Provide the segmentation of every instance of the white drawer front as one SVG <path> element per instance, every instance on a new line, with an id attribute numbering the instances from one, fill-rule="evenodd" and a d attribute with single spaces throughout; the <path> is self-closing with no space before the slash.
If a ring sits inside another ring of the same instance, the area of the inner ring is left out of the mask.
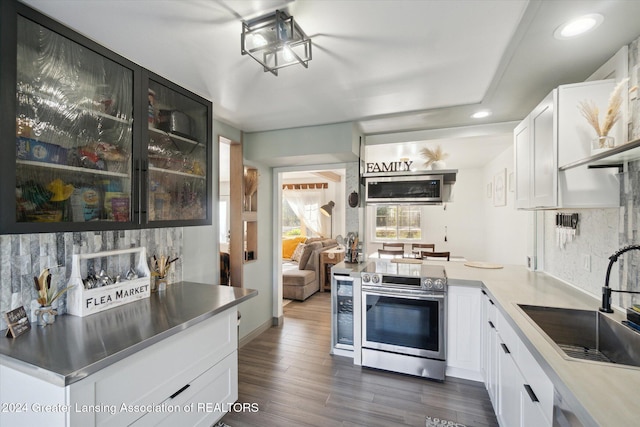
<path id="1" fill-rule="evenodd" d="M 95 381 L 95 400 L 96 404 L 119 408 L 115 413 L 107 412 L 96 413 L 96 426 L 117 426 L 128 425 L 145 414 L 145 412 L 121 410 L 122 405 L 155 405 L 164 401 L 175 392 L 237 349 L 237 309 L 233 308 L 162 341 L 127 358 L 89 377 Z"/>

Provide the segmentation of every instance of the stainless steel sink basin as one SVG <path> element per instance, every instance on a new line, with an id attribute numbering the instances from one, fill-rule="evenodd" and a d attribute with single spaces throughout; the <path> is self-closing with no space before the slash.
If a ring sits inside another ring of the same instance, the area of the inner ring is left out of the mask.
<path id="1" fill-rule="evenodd" d="M 570 358 L 630 366 L 640 367 L 640 333 L 634 331 L 616 321 L 597 311 L 570 309 L 518 304 L 519 306 L 562 352 Z"/>

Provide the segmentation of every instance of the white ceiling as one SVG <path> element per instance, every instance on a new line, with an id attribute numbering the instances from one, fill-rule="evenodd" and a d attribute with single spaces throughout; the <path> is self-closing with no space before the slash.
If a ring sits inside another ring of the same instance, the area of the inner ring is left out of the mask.
<path id="1" fill-rule="evenodd" d="M 520 0 L 290 0 L 161 0 L 24 0 L 27 3 L 137 63 L 213 101 L 215 117 L 247 132 L 349 121 L 357 121 L 366 135 L 422 129 L 439 129 L 483 123 L 499 123 L 522 119 L 552 88 L 560 84 L 583 81 L 620 48 L 639 36 L 640 1 Z M 240 54 L 241 22 L 278 9 L 287 9 L 313 41 L 313 58 L 307 70 L 300 66 L 283 69 L 277 77 L 265 72 L 255 60 Z M 560 41 L 553 38 L 553 31 L 563 22 L 579 14 L 598 12 L 606 17 L 601 27 L 579 39 Z M 490 108 L 494 115 L 480 121 L 469 118 L 471 113 L 480 107 Z"/>

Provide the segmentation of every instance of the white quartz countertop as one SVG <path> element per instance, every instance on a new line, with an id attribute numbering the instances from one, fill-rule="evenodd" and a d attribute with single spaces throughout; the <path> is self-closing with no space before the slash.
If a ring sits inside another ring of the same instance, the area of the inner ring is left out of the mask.
<path id="1" fill-rule="evenodd" d="M 424 261 L 428 264 L 444 265 L 450 284 L 454 286 L 482 282 L 484 288 L 511 324 L 550 378 L 554 386 L 585 426 L 625 426 L 638 425 L 640 410 L 638 395 L 640 384 L 640 369 L 608 364 L 565 358 L 552 344 L 547 337 L 517 305 L 522 304 L 592 310 L 597 310 L 600 305 L 599 299 L 542 272 L 532 272 L 521 266 L 505 266 L 501 269 L 483 269 L 466 266 L 458 262 Z M 332 271 L 356 275 L 366 266 L 366 262 L 359 264 L 338 263 Z M 619 321 L 626 317 L 622 312 L 617 311 L 609 316 Z"/>

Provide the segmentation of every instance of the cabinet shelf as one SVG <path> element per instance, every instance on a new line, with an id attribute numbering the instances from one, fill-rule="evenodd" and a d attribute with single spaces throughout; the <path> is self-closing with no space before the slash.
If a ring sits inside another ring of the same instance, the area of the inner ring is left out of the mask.
<path id="1" fill-rule="evenodd" d="M 611 149 L 574 162 L 563 165 L 558 169 L 561 171 L 565 171 L 577 167 L 586 165 L 591 168 L 614 167 L 620 168 L 624 162 L 626 162 L 640 159 L 640 139 L 637 139 Z"/>
<path id="2" fill-rule="evenodd" d="M 207 177 L 200 175 L 198 175 L 190 173 L 178 171 L 151 166 L 150 165 L 149 170 L 154 172 L 170 174 L 186 177 L 195 178 L 204 180 Z"/>
<path id="3" fill-rule="evenodd" d="M 174 139 L 191 144 L 195 146 L 201 146 L 200 142 L 199 141 L 182 136 L 169 132 L 164 131 L 153 127 L 149 127 L 149 131 L 169 138 Z"/>
<path id="4" fill-rule="evenodd" d="M 79 173 L 93 175 L 98 175 L 122 178 L 130 178 L 130 175 L 126 173 L 113 172 L 96 169 L 91 169 L 87 168 L 63 165 L 26 160 L 16 160 L 16 165 L 20 165 L 47 169 L 58 170 L 62 170 L 75 173 Z"/>

